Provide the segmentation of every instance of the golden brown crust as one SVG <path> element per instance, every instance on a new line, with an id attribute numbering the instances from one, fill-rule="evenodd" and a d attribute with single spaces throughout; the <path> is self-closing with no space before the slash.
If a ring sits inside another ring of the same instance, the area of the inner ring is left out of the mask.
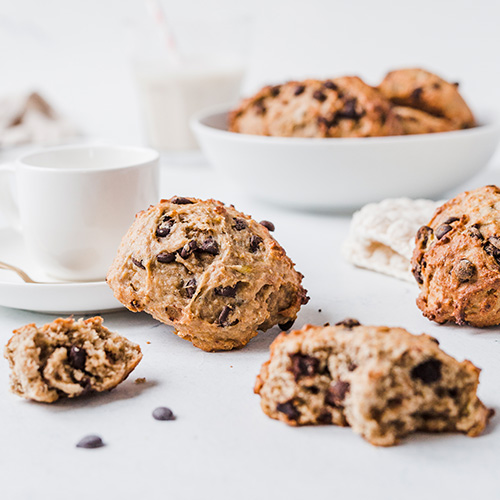
<path id="1" fill-rule="evenodd" d="M 461 129 L 475 126 L 474 116 L 459 92 L 456 84 L 449 83 L 431 72 L 418 68 L 396 70 L 388 73 L 378 88 L 384 96 L 396 105 L 410 107 L 424 112 L 437 118 L 448 120 L 452 129 Z"/>
<path id="2" fill-rule="evenodd" d="M 437 341 L 426 334 L 415 336 L 400 328 L 365 326 L 351 320 L 337 326 L 329 327 L 305 326 L 301 330 L 280 334 L 270 347 L 270 359 L 263 364 L 255 385 L 254 391 L 261 396 L 261 407 L 268 416 L 294 426 L 322 424 L 349 425 L 371 443 L 380 446 L 395 445 L 405 435 L 419 430 L 431 432 L 458 431 L 473 437 L 482 433 L 492 414 L 477 397 L 476 392 L 480 370 L 468 361 L 459 362 L 439 349 Z"/>
<path id="3" fill-rule="evenodd" d="M 326 80 L 317 80 L 291 81 L 281 85 L 265 87 L 252 97 L 243 100 L 236 110 L 231 112 L 229 118 L 229 131 L 249 134 L 286 137 L 361 137 L 395 135 L 403 133 L 400 123 L 392 112 L 390 103 L 377 91 L 357 77 L 342 77 Z"/>
<path id="4" fill-rule="evenodd" d="M 161 322 L 174 326 L 176 333 L 205 351 L 224 350 L 242 347 L 261 330 L 294 320 L 301 305 L 306 302 L 306 292 L 301 285 L 302 275 L 295 270 L 292 262 L 283 249 L 270 234 L 268 229 L 248 216 L 216 200 L 185 199 L 184 203 L 177 203 L 178 198 L 174 197 L 138 214 L 134 223 L 124 237 L 117 255 L 108 273 L 107 280 L 118 300 L 132 311 L 146 311 Z"/>
<path id="5" fill-rule="evenodd" d="M 432 133 L 445 132 L 455 130 L 458 128 L 448 119 L 436 117 L 421 110 L 405 106 L 394 106 L 393 111 L 400 123 L 403 129 L 403 133 L 406 135 L 410 135 Z"/>
<path id="6" fill-rule="evenodd" d="M 416 246 L 412 260 L 412 270 L 421 290 L 417 302 L 418 306 L 428 318 L 439 323 L 454 322 L 460 325 L 469 325 L 482 327 L 500 324 L 500 189 L 495 186 L 486 186 L 469 192 L 465 192 L 439 207 L 428 225 L 419 230 L 416 240 Z"/>

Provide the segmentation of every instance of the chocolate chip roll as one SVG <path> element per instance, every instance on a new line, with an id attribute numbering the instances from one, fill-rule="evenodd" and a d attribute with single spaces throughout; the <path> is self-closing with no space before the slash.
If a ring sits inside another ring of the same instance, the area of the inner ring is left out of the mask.
<path id="1" fill-rule="evenodd" d="M 227 350 L 244 346 L 260 330 L 264 331 L 275 325 L 293 322 L 302 304 L 307 302 L 306 290 L 301 286 L 302 275 L 294 269 L 294 264 L 270 233 L 274 226 L 268 221 L 259 224 L 250 217 L 218 201 L 176 197 L 162 202 L 138 214 L 135 221 L 123 239 L 117 255 L 107 275 L 107 281 L 119 301 L 132 311 L 145 311 L 163 323 L 174 326 L 176 334 L 192 342 L 195 346 L 207 351 Z"/>
<path id="2" fill-rule="evenodd" d="M 500 324 L 500 189 L 495 186 L 487 186 L 468 192 L 464 192 L 438 208 L 430 222 L 418 231 L 412 261 L 412 272 L 420 288 L 420 294 L 417 300 L 417 304 L 427 318 L 440 323 L 453 322 L 459 325 L 468 325 L 482 327 Z"/>

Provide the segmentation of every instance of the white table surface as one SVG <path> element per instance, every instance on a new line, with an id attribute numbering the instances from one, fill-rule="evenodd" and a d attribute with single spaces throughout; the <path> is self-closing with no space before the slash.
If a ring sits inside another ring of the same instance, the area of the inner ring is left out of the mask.
<path id="1" fill-rule="evenodd" d="M 375 448 L 347 428 L 329 426 L 293 428 L 268 418 L 260 409 L 259 397 L 253 394 L 253 383 L 262 363 L 268 358 L 268 346 L 279 332 L 277 328 L 261 333 L 239 352 L 205 353 L 173 334 L 171 328 L 155 321 L 146 314 L 124 311 L 104 315 L 105 326 L 139 343 L 145 356 L 128 380 L 110 393 L 48 405 L 25 401 L 8 392 L 8 362 L 0 362 L 0 499 L 145 499 L 149 498 L 234 500 L 326 498 L 373 499 L 471 498 L 478 495 L 487 499 L 500 498 L 500 428 L 498 415 L 494 417 L 484 435 L 474 439 L 458 434 L 414 435 L 395 448 Z M 288 211 L 259 203 L 233 189 L 208 166 L 200 165 L 162 166 L 161 195 L 166 198 L 175 194 L 218 198 L 259 219 L 268 219 L 276 224 L 275 236 L 300 269 L 312 300 L 301 310 L 296 324 L 335 322 L 351 316 L 366 324 L 402 326 L 414 333 L 426 332 L 437 337 L 445 351 L 461 360 L 467 358 L 483 369 L 478 393 L 486 405 L 500 410 L 500 334 L 498 328 L 480 330 L 466 327 L 439 326 L 426 320 L 415 305 L 417 286 L 351 266 L 341 258 L 340 246 L 347 233 L 350 216 L 322 215 Z M 5 344 L 13 329 L 32 321 L 42 325 L 56 317 L 0 307 L 0 343 Z M 101 435 L 107 446 L 95 450 L 77 449 L 75 445 L 82 436 L 92 433 Z M 491 167 L 467 184 L 472 187 L 500 181 L 500 170 Z M 156 406 L 169 406 L 178 418 L 173 422 L 158 422 L 150 414 Z M 146 384 L 134 384 L 137 377 L 146 377 Z"/>

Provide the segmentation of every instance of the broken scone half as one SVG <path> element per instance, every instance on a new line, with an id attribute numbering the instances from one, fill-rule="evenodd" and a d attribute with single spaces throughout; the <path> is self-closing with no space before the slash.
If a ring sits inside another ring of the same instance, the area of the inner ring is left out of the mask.
<path id="1" fill-rule="evenodd" d="M 17 329 L 5 348 L 5 356 L 8 360 L 11 368 L 11 391 L 27 399 L 50 403 L 62 397 L 76 397 L 89 392 L 100 392 L 112 389 L 125 379 L 136 366 L 142 358 L 140 347 L 103 326 L 101 317 L 95 317 L 85 320 L 64 319 L 60 318 L 39 328 L 33 323 Z"/>
<path id="2" fill-rule="evenodd" d="M 326 424 L 349 426 L 373 445 L 386 446 L 397 444 L 401 438 L 415 431 L 439 432 L 456 431 L 475 437 L 482 432 L 493 412 L 485 407 L 476 394 L 480 370 L 469 361 L 459 362 L 442 351 L 434 338 L 424 334 L 416 336 L 403 329 L 377 326 L 361 326 L 356 320 L 349 320 L 333 326 L 320 327 L 308 325 L 300 330 L 280 334 L 272 344 L 270 360 L 263 364 L 254 392 L 260 394 L 262 410 L 269 416 L 291 425 Z"/>

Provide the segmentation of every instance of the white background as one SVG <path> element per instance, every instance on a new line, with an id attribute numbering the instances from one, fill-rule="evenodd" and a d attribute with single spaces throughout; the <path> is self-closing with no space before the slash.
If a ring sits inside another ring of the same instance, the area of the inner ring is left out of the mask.
<path id="1" fill-rule="evenodd" d="M 230 500 L 328 498 L 368 499 L 499 498 L 500 433 L 497 415 L 483 437 L 472 439 L 460 435 L 412 436 L 399 447 L 377 450 L 347 429 L 330 427 L 293 429 L 265 417 L 251 388 L 277 329 L 258 336 L 242 351 L 212 354 L 199 351 L 144 314 L 123 312 L 105 315 L 105 325 L 141 344 L 145 357 L 133 375 L 115 391 L 100 396 L 48 406 L 25 402 L 7 392 L 8 363 L 0 362 L 0 499 L 119 498 L 226 499 Z M 500 108 L 500 2 L 491 1 L 254 1 L 178 1 L 163 2 L 174 26 L 201 20 L 206 24 L 222 16 L 252 16 L 253 34 L 248 43 L 249 65 L 244 91 L 251 92 L 262 84 L 306 76 L 358 74 L 374 84 L 389 69 L 401 66 L 425 66 L 462 85 L 461 89 L 474 108 Z M 131 34 L 136 23 L 148 22 L 142 1 L 4 0 L 0 5 L 0 94 L 38 89 L 93 137 L 130 145 L 144 142 L 130 63 L 137 48 Z M 334 322 L 351 315 L 366 323 L 404 326 L 415 334 L 425 331 L 438 337 L 444 350 L 460 359 L 469 358 L 483 369 L 479 393 L 487 405 L 500 409 L 500 337 L 497 329 L 481 330 L 437 326 L 427 321 L 415 306 L 416 286 L 354 268 L 343 261 L 339 247 L 348 230 L 349 218 L 295 213 L 263 206 L 232 192 L 206 167 L 185 170 L 163 168 L 161 190 L 165 197 L 175 193 L 220 198 L 261 219 L 271 219 L 277 226 L 276 236 L 304 274 L 312 300 L 302 310 L 296 324 Z M 13 329 L 30 322 L 45 323 L 54 317 L 0 307 L 0 340 L 4 344 Z M 83 434 L 100 433 L 108 446 L 99 450 L 78 450 L 73 446 Z M 169 405 L 179 417 L 175 422 L 155 422 L 150 415 L 154 406 Z M 470 186 L 500 181 L 495 164 Z M 147 377 L 146 385 L 134 385 L 135 377 Z"/>

